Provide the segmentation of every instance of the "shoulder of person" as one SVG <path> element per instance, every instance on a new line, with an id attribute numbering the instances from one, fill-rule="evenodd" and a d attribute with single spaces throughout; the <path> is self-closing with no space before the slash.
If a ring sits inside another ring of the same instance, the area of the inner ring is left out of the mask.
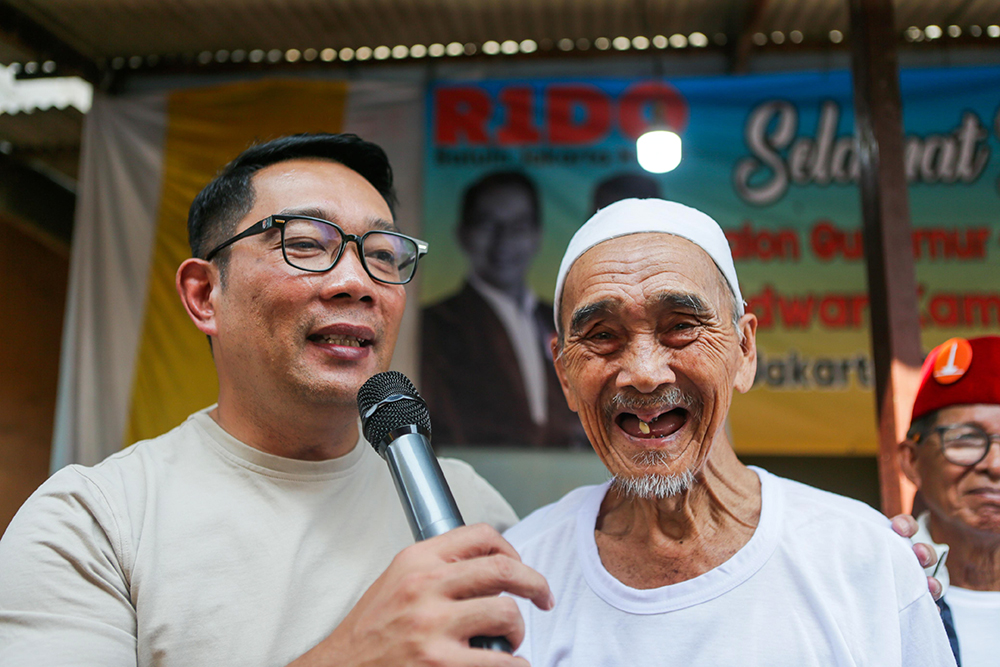
<path id="1" fill-rule="evenodd" d="M 124 505 L 124 496 L 98 471 L 103 463 L 93 467 L 71 465 L 58 470 L 29 497 L 14 516 L 0 541 L 0 568 L 6 576 L 0 576 L 0 590 L 9 591 L 10 578 L 32 581 L 39 573 L 64 562 L 75 563 L 81 571 L 88 570 L 95 559 L 126 571 L 134 555 Z"/>
<path id="2" fill-rule="evenodd" d="M 130 493 L 130 488 L 141 488 L 151 468 L 146 448 L 156 448 L 156 441 L 137 443 L 94 466 L 69 465 L 57 471 L 34 492 L 18 511 L 0 540 L 0 599 L 7 614 L 0 617 L 0 664 L 135 664 L 135 612 L 130 589 L 137 550 L 129 512 L 145 503 L 145 493 Z"/>
<path id="3" fill-rule="evenodd" d="M 440 465 L 465 521 L 469 524 L 484 522 L 502 532 L 519 521 L 517 515 L 501 494 L 468 463 L 457 459 L 439 458 Z"/>
<path id="4" fill-rule="evenodd" d="M 478 296 L 467 283 L 463 283 L 457 292 L 451 294 L 440 300 L 425 307 L 421 311 L 421 316 L 424 322 L 440 320 L 445 322 L 463 317 L 468 308 L 481 302 L 485 304 L 482 297 Z"/>
<path id="5" fill-rule="evenodd" d="M 189 459 L 183 455 L 182 448 L 192 448 L 202 452 L 204 441 L 207 435 L 199 424 L 200 419 L 212 419 L 202 410 L 191 415 L 184 421 L 167 432 L 155 437 L 138 441 L 109 456 L 102 461 L 92 466 L 73 465 L 68 467 L 81 476 L 99 485 L 106 483 L 126 485 L 143 477 L 142 471 L 156 470 L 162 473 L 172 463 L 189 463 Z"/>
<path id="6" fill-rule="evenodd" d="M 815 487 L 793 480 L 773 475 L 770 476 L 782 487 L 788 512 L 794 519 L 800 516 L 802 520 L 841 521 L 852 523 L 860 522 L 866 525 L 879 528 L 889 528 L 889 519 L 864 502 Z"/>
<path id="7" fill-rule="evenodd" d="M 505 538 L 520 551 L 540 542 L 544 542 L 546 538 L 557 533 L 561 535 L 564 529 L 573 529 L 577 515 L 584 501 L 602 485 L 587 485 L 574 489 L 555 502 L 537 509 L 504 534 Z"/>
<path id="8" fill-rule="evenodd" d="M 889 519 L 863 502 L 772 475 L 771 479 L 779 484 L 784 498 L 781 519 L 782 542 L 788 555 L 807 555 L 808 563 L 799 563 L 804 567 L 811 568 L 832 581 L 864 586 L 863 582 L 881 582 L 894 590 L 899 610 L 904 608 L 925 595 L 929 596 L 924 572 L 911 549 L 910 541 L 893 532 Z"/>
<path id="9" fill-rule="evenodd" d="M 783 488 L 785 508 L 783 530 L 789 538 L 806 541 L 815 546 L 823 544 L 833 553 L 842 553 L 859 562 L 871 559 L 891 564 L 893 570 L 902 575 L 912 569 L 912 579 L 921 584 L 917 589 L 926 590 L 922 571 L 910 548 L 910 541 L 892 531 L 890 519 L 863 502 L 780 477 L 774 477 Z"/>
<path id="10" fill-rule="evenodd" d="M 141 505 L 150 476 L 169 474 L 171 462 L 184 459 L 178 455 L 178 447 L 197 445 L 201 437 L 192 431 L 198 428 L 193 414 L 180 425 L 158 437 L 137 442 L 115 453 L 93 466 L 71 464 L 57 471 L 38 487 L 17 513 L 34 517 L 31 521 L 70 523 L 98 521 L 108 531 L 124 530 L 122 523 L 130 505 Z"/>

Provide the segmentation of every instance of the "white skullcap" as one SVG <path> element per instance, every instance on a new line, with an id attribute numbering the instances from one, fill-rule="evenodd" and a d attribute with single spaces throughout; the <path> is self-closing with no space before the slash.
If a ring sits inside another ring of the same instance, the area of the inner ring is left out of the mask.
<path id="1" fill-rule="evenodd" d="M 687 239 L 702 248 L 713 260 L 727 281 L 735 296 L 738 315 L 742 316 L 745 311 L 729 244 L 722 229 L 714 219 L 702 212 L 679 203 L 657 199 L 626 199 L 614 203 L 598 211 L 575 233 L 568 246 L 561 263 L 556 283 L 554 301 L 554 313 L 556 329 L 560 330 L 559 317 L 562 291 L 566 277 L 576 260 L 588 250 L 607 240 L 638 233 L 655 232 L 667 233 Z"/>

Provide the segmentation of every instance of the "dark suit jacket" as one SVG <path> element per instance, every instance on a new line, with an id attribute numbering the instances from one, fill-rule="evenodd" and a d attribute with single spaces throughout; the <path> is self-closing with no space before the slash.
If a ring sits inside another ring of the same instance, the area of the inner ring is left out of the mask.
<path id="1" fill-rule="evenodd" d="M 421 394 L 427 401 L 432 420 L 433 441 L 438 444 L 464 444 L 519 445 L 538 447 L 590 448 L 577 415 L 568 409 L 552 363 L 548 342 L 554 334 L 551 306 L 539 303 L 534 314 L 540 331 L 545 332 L 545 339 L 537 342 L 543 349 L 546 368 L 548 423 L 541 426 L 533 424 L 517 357 L 501 321 L 481 295 L 467 283 L 457 294 L 424 310 L 422 316 Z"/>

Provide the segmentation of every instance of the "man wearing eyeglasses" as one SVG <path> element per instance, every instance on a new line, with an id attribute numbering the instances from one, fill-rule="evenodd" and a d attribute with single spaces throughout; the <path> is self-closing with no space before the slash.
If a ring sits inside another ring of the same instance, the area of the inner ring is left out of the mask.
<path id="1" fill-rule="evenodd" d="M 234 160 L 195 200 L 188 215 L 192 256 L 177 269 L 176 286 L 192 322 L 209 337 L 219 382 L 218 402 L 163 436 L 131 446 L 94 467 L 69 466 L 53 475 L 22 508 L 0 542 L 0 663 L 6 667 L 58 665 L 293 665 L 525 664 L 512 656 L 469 648 L 470 636 L 506 636 L 516 647 L 524 633 L 513 599 L 494 596 L 509 591 L 550 609 L 552 598 L 544 578 L 524 565 L 498 532 L 517 520 L 508 504 L 465 464 L 443 460 L 442 467 L 469 525 L 415 546 L 385 465 L 359 435 L 355 393 L 370 376 L 388 369 L 405 307 L 404 285 L 411 280 L 427 244 L 399 233 L 394 224 L 392 174 L 383 150 L 352 135 L 297 135 L 253 147 Z"/>
<path id="2" fill-rule="evenodd" d="M 925 361 L 907 438 L 900 446 L 902 468 L 919 489 L 928 509 L 917 519 L 922 529 L 916 539 L 936 545 L 942 565 L 935 576 L 949 587 L 940 605 L 960 667 L 994 666 L 1000 653 L 1000 472 L 1000 336 L 967 339 L 953 338 L 934 349 Z"/>

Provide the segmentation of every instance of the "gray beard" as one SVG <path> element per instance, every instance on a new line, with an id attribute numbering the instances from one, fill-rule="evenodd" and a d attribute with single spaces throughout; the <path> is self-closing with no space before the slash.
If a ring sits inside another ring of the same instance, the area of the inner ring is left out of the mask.
<path id="1" fill-rule="evenodd" d="M 689 489 L 695 482 L 694 474 L 689 470 L 677 475 L 667 475 L 649 474 L 638 477 L 625 477 L 616 475 L 612 478 L 611 487 L 625 497 L 646 500 L 660 500 L 678 495 Z"/>
<path id="2" fill-rule="evenodd" d="M 688 393 L 676 386 L 669 386 L 649 394 L 637 394 L 627 389 L 613 395 L 604 408 L 608 431 L 613 428 L 613 416 L 619 408 L 632 412 L 644 409 L 670 405 L 682 406 L 688 410 L 692 419 L 697 417 L 701 409 L 701 404 L 697 397 Z M 611 481 L 611 487 L 627 498 L 650 500 L 664 499 L 678 495 L 689 489 L 695 482 L 694 474 L 689 470 L 676 475 L 647 474 L 637 477 L 614 475 Z M 651 467 L 670 462 L 670 458 L 665 453 L 657 451 L 647 451 L 634 456 L 633 461 L 638 465 Z"/>

